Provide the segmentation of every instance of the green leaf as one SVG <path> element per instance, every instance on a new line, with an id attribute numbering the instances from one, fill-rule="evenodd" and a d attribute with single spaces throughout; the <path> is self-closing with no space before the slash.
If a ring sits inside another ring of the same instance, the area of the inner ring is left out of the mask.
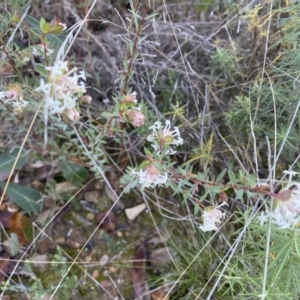
<path id="1" fill-rule="evenodd" d="M 230 170 L 228 170 L 228 174 L 230 179 L 230 183 L 233 184 L 237 183 L 236 182 L 236 177 L 234 173 Z"/>
<path id="2" fill-rule="evenodd" d="M 34 66 L 35 71 L 36 71 L 41 75 L 46 78 L 47 78 L 47 77 L 49 73 L 45 68 L 45 66 L 41 64 L 37 63 Z"/>
<path id="3" fill-rule="evenodd" d="M 80 185 L 89 178 L 89 174 L 88 170 L 84 167 L 67 160 L 60 160 L 58 164 L 62 172 L 65 179 L 69 181 L 75 185 Z"/>
<path id="4" fill-rule="evenodd" d="M 251 186 L 256 186 L 257 182 L 257 175 L 255 174 L 248 174 L 247 177 L 247 184 L 249 184 Z"/>
<path id="5" fill-rule="evenodd" d="M 1 173 L 8 172 L 11 170 L 16 159 L 20 148 L 15 148 L 11 153 L 7 152 L 5 153 L 0 156 L 0 171 Z M 19 157 L 15 168 L 16 170 L 21 168 L 26 164 L 28 156 L 25 150 L 22 150 L 22 151 Z"/>
<path id="6" fill-rule="evenodd" d="M 22 186 L 14 183 L 9 183 L 8 187 L 6 191 L 7 194 L 11 199 L 14 203 L 22 209 L 29 213 L 35 212 L 39 212 L 40 211 L 42 207 L 42 203 L 37 201 L 42 200 L 42 194 L 36 190 L 31 188 Z M 0 182 L 0 189 L 4 189 L 6 182 Z"/>
<path id="7" fill-rule="evenodd" d="M 194 215 L 197 215 L 200 209 L 200 206 L 199 205 L 195 205 L 194 210 Z"/>
<path id="8" fill-rule="evenodd" d="M 50 28 L 50 24 L 43 19 L 44 18 L 41 18 L 40 23 L 40 27 L 41 31 L 45 34 L 49 32 Z"/>
<path id="9" fill-rule="evenodd" d="M 18 236 L 16 233 L 12 232 L 10 235 L 10 251 L 12 256 L 16 256 L 19 252 L 20 250 L 20 246 Z"/>
<path id="10" fill-rule="evenodd" d="M 39 25 L 41 30 L 43 31 L 43 26 L 44 28 L 45 24 L 47 24 L 47 23 L 43 17 L 40 19 Z"/>
<path id="11" fill-rule="evenodd" d="M 222 188 L 221 186 L 212 186 L 206 189 L 206 193 L 212 193 L 210 192 L 216 193 L 220 193 Z"/>
<path id="12" fill-rule="evenodd" d="M 152 156 L 152 152 L 148 149 L 145 147 L 144 146 L 144 151 L 146 155 L 151 156 Z"/>
<path id="13" fill-rule="evenodd" d="M 218 182 L 223 179 L 223 178 L 225 175 L 227 171 L 227 169 L 225 169 L 217 176 L 216 181 L 217 182 Z"/>
<path id="14" fill-rule="evenodd" d="M 47 45 L 51 48 L 58 49 L 63 43 L 66 37 L 66 34 L 52 34 L 48 33 L 47 35 L 47 39 L 51 44 L 49 45 L 47 41 Z M 28 15 L 25 18 L 25 20 L 36 33 L 40 35 L 42 34 L 41 29 L 41 20 L 39 21 L 36 19 Z"/>
<path id="15" fill-rule="evenodd" d="M 115 113 L 107 112 L 102 112 L 101 114 L 102 116 L 108 118 L 116 116 L 115 115 Z"/>
<path id="16" fill-rule="evenodd" d="M 241 200 L 244 194 L 244 190 L 240 189 L 241 190 L 235 190 L 236 198 L 240 200 L 240 198 Z"/>
<path id="17" fill-rule="evenodd" d="M 54 25 L 50 27 L 49 32 L 49 33 L 56 34 L 62 33 L 64 28 L 62 25 L 58 24 L 54 24 Z"/>
<path id="18" fill-rule="evenodd" d="M 199 1 L 196 1 L 195 10 L 198 14 L 202 13 L 202 12 L 206 13 L 209 8 L 212 1 L 213 0 L 203 0 Z"/>

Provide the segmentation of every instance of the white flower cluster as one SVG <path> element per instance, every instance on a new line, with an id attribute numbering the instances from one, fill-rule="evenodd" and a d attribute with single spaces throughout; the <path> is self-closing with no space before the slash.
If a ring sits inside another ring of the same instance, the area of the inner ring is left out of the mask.
<path id="1" fill-rule="evenodd" d="M 217 223 L 221 223 L 222 218 L 224 217 L 226 213 L 221 211 L 219 208 L 224 205 L 228 205 L 224 201 L 221 205 L 217 206 L 210 206 L 205 208 L 202 216 L 203 220 L 203 225 L 200 225 L 199 227 L 203 232 L 217 230 L 218 228 L 216 224 Z"/>
<path id="2" fill-rule="evenodd" d="M 176 153 L 176 151 L 169 147 L 175 145 L 175 146 L 182 145 L 184 140 L 180 137 L 180 133 L 178 127 L 174 127 L 173 131 L 172 129 L 171 131 L 171 125 L 169 120 L 166 120 L 164 129 L 162 123 L 159 121 L 155 122 L 151 127 L 148 128 L 152 130 L 152 134 L 150 134 L 147 138 L 148 141 L 153 143 L 151 144 L 155 151 L 163 152 L 161 151 L 165 149 L 170 148 L 164 153 L 168 154 L 172 154 L 171 155 Z"/>
<path id="3" fill-rule="evenodd" d="M 24 100 L 23 98 L 21 89 L 17 85 L 13 85 L 8 87 L 7 91 L 3 92 L 0 92 L 0 99 L 6 104 L 11 104 L 13 108 L 15 115 L 17 115 L 21 114 L 24 108 L 28 105 L 28 101 Z"/>
<path id="4" fill-rule="evenodd" d="M 295 182 L 291 182 L 291 177 L 299 173 L 295 172 L 289 172 L 285 171 L 285 173 L 290 175 L 289 182 L 286 187 L 279 191 L 279 192 L 273 201 L 273 209 L 267 207 L 264 213 L 263 211 L 258 217 L 261 226 L 269 221 L 273 224 L 277 225 L 280 229 L 291 229 L 298 225 L 300 218 L 300 184 Z"/>
<path id="5" fill-rule="evenodd" d="M 183 144 L 183 140 L 180 136 L 179 128 L 175 127 L 173 131 L 171 128 L 170 121 L 167 120 L 165 123 L 165 127 L 163 127 L 162 123 L 158 121 L 148 128 L 153 132 L 147 138 L 148 141 L 152 142 L 152 146 L 156 152 L 160 154 L 164 152 L 164 155 L 169 154 L 173 154 L 177 152 L 169 147 L 175 145 L 175 146 Z M 139 182 L 143 188 L 153 187 L 166 185 L 168 178 L 168 173 L 158 169 L 154 159 L 150 158 L 147 163 L 147 166 L 137 171 L 135 169 L 131 171 L 131 176 L 139 177 Z M 131 94 L 131 99 L 128 98 L 132 103 L 135 98 L 135 94 Z M 161 164 L 163 162 L 158 162 Z"/>
<path id="6" fill-rule="evenodd" d="M 77 103 L 78 97 L 82 96 L 83 93 L 86 93 L 86 88 L 84 83 L 82 80 L 86 80 L 83 70 L 78 75 L 75 73 L 76 69 L 68 70 L 68 62 L 59 61 L 52 67 L 46 67 L 46 70 L 49 71 L 48 81 L 46 83 L 42 78 L 39 87 L 34 90 L 43 93 L 45 98 L 45 110 L 50 114 L 60 114 L 74 109 Z"/>
<path id="7" fill-rule="evenodd" d="M 160 174 L 156 167 L 154 165 L 150 165 L 145 168 L 138 171 L 135 169 L 131 171 L 131 175 L 133 176 L 137 176 L 139 179 L 139 183 L 141 184 L 142 188 L 146 188 L 160 186 L 166 184 L 168 177 L 167 173 Z"/>

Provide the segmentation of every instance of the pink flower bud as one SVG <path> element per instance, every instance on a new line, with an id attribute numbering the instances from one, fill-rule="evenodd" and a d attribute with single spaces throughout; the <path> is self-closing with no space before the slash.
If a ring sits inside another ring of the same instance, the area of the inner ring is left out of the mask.
<path id="1" fill-rule="evenodd" d="M 18 116 L 20 116 L 23 112 L 23 108 L 21 106 L 17 105 L 15 106 L 14 106 L 13 110 L 15 115 Z"/>
<path id="2" fill-rule="evenodd" d="M 92 100 L 92 97 L 89 95 L 83 95 L 85 96 L 81 96 L 80 99 L 81 103 L 91 104 Z"/>
<path id="3" fill-rule="evenodd" d="M 126 116 L 128 117 L 129 121 L 133 126 L 138 127 L 142 126 L 144 124 L 144 120 L 145 116 L 140 112 L 136 110 L 132 109 L 130 110 L 125 111 Z"/>
<path id="4" fill-rule="evenodd" d="M 137 100 L 136 97 L 137 93 L 135 92 L 133 92 L 133 93 L 125 95 L 122 99 L 123 104 L 124 103 L 131 104 L 137 104 Z"/>
<path id="5" fill-rule="evenodd" d="M 19 87 L 20 86 L 14 85 L 10 86 L 9 86 L 7 91 L 6 94 L 6 99 L 9 100 L 17 100 L 18 98 L 22 98 L 22 93 Z"/>
<path id="6" fill-rule="evenodd" d="M 66 111 L 66 116 L 67 116 L 69 120 L 74 121 L 78 121 L 80 119 L 80 115 L 78 111 L 74 108 L 71 109 L 67 110 Z"/>

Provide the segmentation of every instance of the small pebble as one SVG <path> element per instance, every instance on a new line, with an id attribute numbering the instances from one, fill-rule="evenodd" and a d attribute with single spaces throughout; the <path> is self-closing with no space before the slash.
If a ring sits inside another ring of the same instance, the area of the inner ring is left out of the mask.
<path id="1" fill-rule="evenodd" d="M 84 262 L 91 262 L 92 260 L 92 256 L 88 255 L 89 256 L 86 256 L 84 260 L 86 261 Z"/>
<path id="2" fill-rule="evenodd" d="M 73 249 L 77 249 L 80 248 L 80 243 L 77 242 L 69 238 L 66 240 L 66 245 Z"/>
<path id="3" fill-rule="evenodd" d="M 103 255 L 102 258 L 101 257 L 99 264 L 100 262 L 100 266 L 103 266 L 107 264 L 109 260 L 109 256 L 107 255 Z"/>
<path id="4" fill-rule="evenodd" d="M 11 202 L 7 202 L 7 211 L 13 213 L 18 211 L 18 210 L 17 206 L 13 203 Z"/>
<path id="5" fill-rule="evenodd" d="M 96 279 L 100 274 L 99 270 L 94 270 L 92 274 L 92 277 Z"/>
<path id="6" fill-rule="evenodd" d="M 104 182 L 102 182 L 99 180 L 95 183 L 94 187 L 96 187 L 94 188 L 99 190 L 103 189 L 104 185 Z"/>
<path id="7" fill-rule="evenodd" d="M 113 273 L 115 273 L 117 271 L 117 267 L 115 267 L 111 266 L 110 268 L 109 266 L 109 271 Z"/>
<path id="8" fill-rule="evenodd" d="M 57 243 L 59 245 L 64 245 L 65 243 L 65 238 L 63 237 L 59 237 L 55 239 L 55 243 Z"/>
<path id="9" fill-rule="evenodd" d="M 95 214 L 91 213 L 87 213 L 86 218 L 89 222 L 90 221 L 94 220 L 95 216 Z"/>
<path id="10" fill-rule="evenodd" d="M 124 234 L 120 231 L 117 231 L 117 235 L 118 237 L 122 237 L 123 235 Z"/>
<path id="11" fill-rule="evenodd" d="M 112 286 L 112 283 L 110 281 L 106 280 L 102 280 L 100 283 L 100 284 L 102 287 L 103 288 L 108 288 Z"/>
<path id="12" fill-rule="evenodd" d="M 49 262 L 49 259 L 47 255 L 45 254 L 41 255 L 36 255 L 31 259 L 31 263 L 33 267 L 38 268 L 40 272 L 45 272 L 49 265 L 47 262 Z"/>
<path id="13" fill-rule="evenodd" d="M 97 202 L 98 199 L 100 194 L 99 193 L 98 191 L 89 191 L 91 192 L 86 192 L 84 195 L 84 199 L 89 202 L 95 202 L 93 203 Z"/>

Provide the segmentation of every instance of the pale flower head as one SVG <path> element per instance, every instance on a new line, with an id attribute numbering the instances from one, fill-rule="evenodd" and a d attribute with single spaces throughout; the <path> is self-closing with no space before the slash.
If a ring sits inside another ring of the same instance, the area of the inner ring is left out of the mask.
<path id="1" fill-rule="evenodd" d="M 92 97 L 89 95 L 84 95 L 82 96 L 81 96 L 79 100 L 80 100 L 81 103 L 91 104 L 92 102 Z"/>
<path id="2" fill-rule="evenodd" d="M 16 106 L 18 105 L 14 106 L 13 110 L 15 115 L 18 116 L 20 116 L 22 114 L 23 110 L 24 109 L 20 106 Z"/>
<path id="3" fill-rule="evenodd" d="M 128 118 L 129 121 L 133 126 L 138 127 L 142 126 L 144 123 L 145 116 L 140 112 L 134 109 L 129 109 L 131 110 L 126 110 L 125 113 Z"/>
<path id="4" fill-rule="evenodd" d="M 17 101 L 12 104 L 13 105 L 13 109 L 14 113 L 16 116 L 20 116 L 23 112 L 25 107 L 27 106 L 28 102 L 24 100 L 20 100 L 22 101 Z"/>
<path id="5" fill-rule="evenodd" d="M 284 173 L 289 175 L 289 180 L 287 186 L 278 192 L 276 196 L 273 200 L 273 207 L 271 208 L 267 207 L 265 211 L 258 216 L 261 225 L 269 221 L 274 224 L 283 229 L 290 228 L 290 229 L 297 225 L 300 220 L 300 184 L 296 182 L 292 182 L 291 178 L 299 173 L 292 171 L 285 171 Z"/>
<path id="6" fill-rule="evenodd" d="M 11 85 L 13 86 L 9 86 L 7 91 L 6 98 L 8 100 L 17 100 L 19 98 L 23 99 L 22 98 L 22 92 L 19 86 L 17 85 Z"/>
<path id="7" fill-rule="evenodd" d="M 200 230 L 205 231 L 203 232 L 217 230 L 218 228 L 216 224 L 217 223 L 221 223 L 222 220 L 226 213 L 221 211 L 219 208 L 224 205 L 228 205 L 224 201 L 221 205 L 217 206 L 209 206 L 205 208 L 202 216 L 203 218 L 203 225 L 201 225 L 199 226 Z"/>
<path id="8" fill-rule="evenodd" d="M 125 95 L 122 99 L 121 102 L 129 104 L 137 104 L 137 97 L 136 99 L 137 94 L 138 93 L 134 92 L 133 93 Z"/>
<path id="9" fill-rule="evenodd" d="M 80 119 L 80 115 L 76 108 L 71 108 L 73 109 L 69 109 L 65 111 L 65 113 L 69 120 L 74 121 L 78 121 Z"/>
<path id="10" fill-rule="evenodd" d="M 28 104 L 28 101 L 23 100 L 23 96 L 21 88 L 17 85 L 9 85 L 6 92 L 0 92 L 0 99 L 6 104 L 10 104 L 13 108 L 15 115 L 20 116 L 22 113 L 24 109 Z"/>
<path id="11" fill-rule="evenodd" d="M 74 109 L 76 107 L 78 100 L 86 91 L 84 82 L 86 79 L 85 75 L 83 71 L 79 72 L 79 76 L 75 71 L 78 69 L 74 68 L 69 71 L 68 67 L 68 63 L 65 61 L 57 61 L 54 66 L 46 67 L 46 70 L 50 72 L 46 83 L 42 78 L 39 87 L 35 89 L 35 91 L 44 93 L 45 105 L 44 110 L 45 118 L 46 120 L 46 114 L 60 114 L 66 111 Z"/>
<path id="12" fill-rule="evenodd" d="M 136 176 L 139 178 L 139 182 L 142 186 L 142 188 L 145 188 L 165 185 L 167 181 L 168 177 L 167 173 L 160 173 L 156 167 L 152 164 L 151 164 L 140 170 L 141 171 L 137 171 L 134 169 L 131 173 L 131 175 Z"/>
<path id="13" fill-rule="evenodd" d="M 173 154 L 177 152 L 173 150 L 170 147 L 174 145 L 176 146 L 181 145 L 183 144 L 183 140 L 180 135 L 180 133 L 178 127 L 174 127 L 173 131 L 172 129 L 171 131 L 171 125 L 169 120 L 166 120 L 165 125 L 165 127 L 163 127 L 162 123 L 158 121 L 154 123 L 155 124 L 148 128 L 152 130 L 152 134 L 150 134 L 147 138 L 148 142 L 153 142 L 152 145 L 155 151 L 160 151 L 160 152 L 166 149 L 167 149 L 167 153 Z"/>
<path id="14" fill-rule="evenodd" d="M 0 99 L 1 99 L 6 103 L 20 99 L 22 100 L 23 95 L 21 90 L 19 86 L 17 85 L 11 85 L 9 86 L 8 86 L 6 91 L 0 93 Z"/>

